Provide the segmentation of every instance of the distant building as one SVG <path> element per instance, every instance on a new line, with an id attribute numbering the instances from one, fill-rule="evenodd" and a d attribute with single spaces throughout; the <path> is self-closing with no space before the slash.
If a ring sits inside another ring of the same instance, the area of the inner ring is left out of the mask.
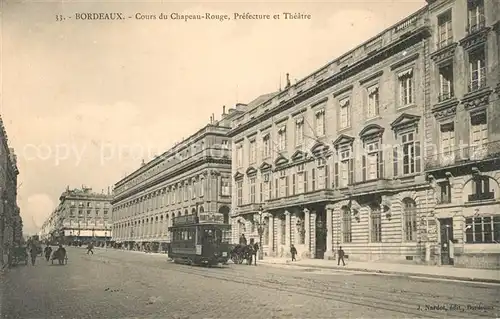
<path id="1" fill-rule="evenodd" d="M 9 147 L 8 139 L 2 119 L 0 117 L 0 197 L 1 201 L 0 206 L 0 266 L 4 262 L 3 257 L 5 249 L 13 245 L 17 227 L 19 227 L 19 210 L 17 204 L 17 190 L 18 186 L 17 181 L 17 177 L 19 173 L 17 165 L 17 158 L 14 152 L 14 149 Z"/>
<path id="2" fill-rule="evenodd" d="M 82 188 L 70 190 L 69 187 L 60 195 L 60 201 L 57 207 L 44 223 L 40 234 L 41 240 L 61 241 L 65 243 L 86 242 L 92 241 L 101 244 L 112 239 L 111 200 L 112 197 L 109 190 L 105 194 L 103 189 L 102 193 L 93 192 L 91 188 L 82 186 Z"/>
<path id="3" fill-rule="evenodd" d="M 113 192 L 113 240 L 129 248 L 140 249 L 147 243 L 153 244 L 155 250 L 160 248 L 160 244 L 170 243 L 168 228 L 171 224 L 174 216 L 203 213 L 222 214 L 225 222 L 229 224 L 229 219 L 231 200 L 231 162 L 230 139 L 225 136 L 230 129 L 229 124 L 235 116 L 242 113 L 237 109 L 230 109 L 227 114 L 224 108 L 221 120 L 217 121 L 212 114 L 210 123 L 160 156 L 143 165 L 134 172 L 116 183 Z"/>

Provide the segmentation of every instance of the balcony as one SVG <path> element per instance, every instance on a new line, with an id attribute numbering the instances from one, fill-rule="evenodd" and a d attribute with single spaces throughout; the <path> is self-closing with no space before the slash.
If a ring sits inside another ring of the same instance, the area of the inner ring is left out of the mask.
<path id="1" fill-rule="evenodd" d="M 261 204 L 262 203 L 248 203 L 250 204 L 246 204 L 238 206 L 236 213 L 237 215 L 244 214 L 252 213 L 256 213 L 259 211 Z"/>
<path id="2" fill-rule="evenodd" d="M 483 193 L 480 193 L 472 194 L 468 196 L 468 201 L 470 202 L 488 200 L 493 200 L 494 198 L 494 192 L 487 192 Z"/>
<path id="3" fill-rule="evenodd" d="M 486 27 L 486 21 L 483 19 L 474 24 L 475 25 L 467 25 L 466 27 L 466 31 L 467 35 L 469 35 L 473 34 L 482 30 Z"/>
<path id="4" fill-rule="evenodd" d="M 352 186 L 347 189 L 340 191 L 344 195 L 354 195 L 354 196 L 386 191 L 392 189 L 393 185 L 393 181 L 386 179 L 378 179 L 372 180 L 353 184 Z"/>
<path id="5" fill-rule="evenodd" d="M 341 197 L 341 195 L 339 192 L 332 190 L 319 190 L 315 191 L 281 198 L 272 199 L 266 202 L 265 209 L 278 209 L 283 208 L 303 205 L 311 203 L 322 202 L 335 199 Z"/>
<path id="6" fill-rule="evenodd" d="M 496 141 L 490 142 L 480 146 L 471 146 L 454 150 L 455 151 L 450 152 L 434 154 L 426 156 L 425 169 L 428 170 L 435 170 L 447 167 L 465 165 L 486 160 L 500 157 L 500 141 Z"/>

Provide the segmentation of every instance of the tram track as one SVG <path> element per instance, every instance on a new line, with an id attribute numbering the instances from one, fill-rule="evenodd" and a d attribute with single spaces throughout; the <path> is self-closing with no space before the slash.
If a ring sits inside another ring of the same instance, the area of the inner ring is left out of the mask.
<path id="1" fill-rule="evenodd" d="M 224 281 L 238 284 L 249 285 L 263 289 L 268 289 L 287 293 L 298 294 L 310 297 L 319 298 L 329 302 L 333 301 L 345 303 L 355 306 L 368 307 L 413 317 L 438 318 L 446 317 L 459 318 L 487 318 L 491 317 L 491 313 L 482 313 L 468 309 L 467 306 L 482 304 L 487 307 L 494 307 L 494 304 L 485 304 L 471 296 L 471 299 L 449 297 L 430 292 L 430 294 L 414 291 L 396 291 L 385 289 L 379 285 L 348 283 L 346 287 L 346 282 L 330 281 L 325 282 L 315 278 L 291 276 L 293 283 L 285 283 L 287 277 L 266 273 L 265 275 L 244 271 L 243 264 L 241 269 L 237 269 L 238 265 L 220 268 L 205 268 L 174 264 L 165 265 L 165 261 L 156 260 L 148 265 L 134 259 L 126 263 L 139 264 L 143 267 L 150 267 L 156 269 L 169 270 L 193 276 Z M 425 305 L 457 305 L 463 311 L 436 311 L 425 309 Z M 107 255 L 106 258 L 115 259 Z M 418 310 L 421 308 L 426 311 Z"/>

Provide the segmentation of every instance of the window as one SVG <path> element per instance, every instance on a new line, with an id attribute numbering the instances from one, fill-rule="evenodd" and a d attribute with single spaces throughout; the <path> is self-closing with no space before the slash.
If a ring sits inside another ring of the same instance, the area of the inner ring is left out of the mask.
<path id="1" fill-rule="evenodd" d="M 380 149 L 380 145 L 379 141 L 374 141 L 365 144 L 365 150 L 366 154 L 362 158 L 363 181 L 376 179 L 383 178 L 383 153 Z"/>
<path id="2" fill-rule="evenodd" d="M 486 84 L 486 62 L 484 48 L 480 48 L 469 53 L 469 92 L 477 90 L 483 88 Z"/>
<path id="3" fill-rule="evenodd" d="M 325 189 L 329 189 L 330 187 L 330 170 L 328 165 L 325 165 L 324 168 L 324 179 L 325 179 L 324 183 L 324 187 Z"/>
<path id="4" fill-rule="evenodd" d="M 255 185 L 256 179 L 254 178 L 250 178 L 250 203 L 255 203 L 256 201 L 256 192 Z"/>
<path id="5" fill-rule="evenodd" d="M 269 179 L 268 186 L 267 185 L 268 193 L 268 200 L 272 199 L 272 179 Z"/>
<path id="6" fill-rule="evenodd" d="M 450 65 L 446 65 L 439 68 L 439 86 L 440 84 L 438 101 L 441 102 L 449 99 L 453 97 L 454 96 L 453 83 L 453 67 L 450 63 Z"/>
<path id="7" fill-rule="evenodd" d="M 295 129 L 295 145 L 298 146 L 302 145 L 304 140 L 304 119 L 302 118 L 296 120 Z"/>
<path id="8" fill-rule="evenodd" d="M 315 191 L 316 189 L 316 170 L 313 168 L 311 171 L 311 191 Z"/>
<path id="9" fill-rule="evenodd" d="M 409 70 L 402 72 L 398 73 L 399 82 L 400 104 L 400 106 L 405 106 L 414 103 L 413 94 L 413 71 L 414 70 L 410 69 Z"/>
<path id="10" fill-rule="evenodd" d="M 256 163 L 256 151 L 257 153 L 256 144 L 256 140 L 251 140 L 250 143 L 250 156 L 249 161 L 251 164 Z"/>
<path id="11" fill-rule="evenodd" d="M 335 183 L 336 187 L 340 188 L 344 188 L 353 183 L 354 183 L 354 160 L 352 154 L 352 147 L 349 145 L 345 145 L 340 147 L 338 154 L 339 161 L 335 165 Z"/>
<path id="12" fill-rule="evenodd" d="M 292 195 L 295 195 L 296 193 L 296 174 L 292 174 Z"/>
<path id="13" fill-rule="evenodd" d="M 222 148 L 224 149 L 228 149 L 229 147 L 229 141 L 227 140 L 223 140 L 222 143 Z"/>
<path id="14" fill-rule="evenodd" d="M 192 183 L 192 199 L 195 199 L 198 195 L 198 190 L 199 184 L 197 180 L 193 180 Z M 221 194 L 224 195 L 223 192 L 224 192 L 223 183 L 223 178 L 221 181 Z M 163 207 L 164 195 L 162 195 L 161 200 L 161 207 Z"/>
<path id="15" fill-rule="evenodd" d="M 490 191 L 490 181 L 488 176 L 487 176 L 478 175 L 474 176 L 470 183 L 471 183 L 472 189 L 472 193 L 468 198 L 469 201 L 474 201 L 494 199 L 494 192 Z"/>
<path id="16" fill-rule="evenodd" d="M 448 123 L 446 124 L 442 124 L 440 128 L 440 133 L 441 151 L 443 156 L 442 160 L 443 164 L 451 164 L 450 160 L 453 161 L 454 157 L 455 142 L 455 138 L 454 123 Z"/>
<path id="17" fill-rule="evenodd" d="M 265 135 L 264 134 L 263 141 L 263 158 L 267 158 L 267 157 L 271 156 L 271 144 L 270 135 L 269 133 Z"/>
<path id="18" fill-rule="evenodd" d="M 240 206 L 243 204 L 243 183 L 242 181 L 238 181 L 237 184 L 237 205 Z"/>
<path id="19" fill-rule="evenodd" d="M 466 236 L 466 243 L 500 243 L 500 216 L 483 216 L 485 217 L 466 218 L 466 226 L 465 230 Z"/>
<path id="20" fill-rule="evenodd" d="M 481 155 L 479 154 L 474 154 L 477 150 L 477 152 L 481 151 L 483 147 L 488 143 L 488 139 L 487 117 L 485 112 L 476 113 L 471 115 L 471 155 Z"/>
<path id="21" fill-rule="evenodd" d="M 307 171 L 304 171 L 303 174 L 303 190 L 306 194 L 308 191 L 308 176 Z"/>
<path id="22" fill-rule="evenodd" d="M 259 186 L 259 202 L 261 202 L 261 204 L 264 200 L 264 183 L 261 182 Z"/>
<path id="23" fill-rule="evenodd" d="M 416 205 L 415 201 L 409 198 L 405 198 L 403 201 L 404 217 L 404 232 L 406 241 L 416 241 L 417 227 L 417 218 Z"/>
<path id="24" fill-rule="evenodd" d="M 349 208 L 345 207 L 343 209 L 343 213 L 342 217 L 343 221 L 343 227 L 342 231 L 343 237 L 343 241 L 344 243 L 348 243 L 352 242 L 352 221 L 351 212 Z"/>
<path id="25" fill-rule="evenodd" d="M 484 0 L 469 0 L 468 3 L 468 32 L 471 33 L 475 32 L 479 30 L 485 26 L 484 4 Z"/>
<path id="26" fill-rule="evenodd" d="M 349 98 L 346 98 L 340 101 L 340 128 L 342 129 L 350 127 L 350 121 L 351 123 L 350 114 L 350 102 Z"/>
<path id="27" fill-rule="evenodd" d="M 221 181 L 221 195 L 225 196 L 229 196 L 231 195 L 230 190 L 230 179 L 228 178 L 222 178 Z"/>
<path id="28" fill-rule="evenodd" d="M 453 42 L 452 23 L 452 13 L 450 9 L 449 11 L 443 14 L 438 17 L 438 48 L 442 48 L 452 43 Z"/>
<path id="29" fill-rule="evenodd" d="M 367 116 L 366 114 L 367 119 L 370 119 L 375 117 L 379 115 L 379 90 L 378 85 L 374 85 L 376 86 L 369 87 L 367 90 L 368 95 Z"/>
<path id="30" fill-rule="evenodd" d="M 318 111 L 315 114 L 315 132 L 317 137 L 319 137 L 325 135 L 325 110 L 323 109 Z"/>
<path id="31" fill-rule="evenodd" d="M 449 181 L 439 182 L 440 192 L 439 204 L 451 203 L 451 186 Z"/>
<path id="32" fill-rule="evenodd" d="M 304 174 L 303 172 L 299 172 L 297 175 L 297 193 L 300 194 L 304 192 Z"/>
<path id="33" fill-rule="evenodd" d="M 287 143 L 286 134 L 286 126 L 282 126 L 278 131 L 278 149 L 279 151 L 283 151 L 286 150 Z"/>
<path id="34" fill-rule="evenodd" d="M 243 167 L 243 147 L 240 143 L 240 145 L 237 145 L 237 150 L 236 157 L 238 168 Z"/>
<path id="35" fill-rule="evenodd" d="M 372 204 L 370 217 L 371 221 L 371 242 L 382 242 L 382 231 L 381 227 L 382 221 L 380 207 L 379 205 L 373 205 Z"/>
<path id="36" fill-rule="evenodd" d="M 414 140 L 415 136 L 414 137 L 414 132 L 410 132 L 402 135 L 403 159 L 403 174 L 405 175 L 420 172 L 421 161 L 420 160 L 420 142 Z"/>
<path id="37" fill-rule="evenodd" d="M 285 195 L 287 198 L 290 194 L 289 187 L 289 176 L 287 176 L 284 178 L 285 186 Z"/>
<path id="38" fill-rule="evenodd" d="M 204 196 L 205 186 L 205 180 L 206 179 L 202 178 L 200 180 L 200 197 L 203 197 Z"/>

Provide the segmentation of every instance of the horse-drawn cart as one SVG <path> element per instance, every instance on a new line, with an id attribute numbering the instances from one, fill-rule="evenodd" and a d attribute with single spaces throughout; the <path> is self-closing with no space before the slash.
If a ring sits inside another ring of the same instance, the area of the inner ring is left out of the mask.
<path id="1" fill-rule="evenodd" d="M 57 260 L 59 264 L 59 265 L 63 265 L 67 264 L 68 260 L 67 254 L 65 249 L 64 248 L 60 248 L 53 252 L 51 259 L 51 263 L 54 264 L 54 260 Z"/>
<path id="2" fill-rule="evenodd" d="M 23 263 L 28 266 L 28 255 L 27 248 L 25 247 L 16 247 L 12 249 L 11 254 L 11 265 L 14 266 Z"/>
<path id="3" fill-rule="evenodd" d="M 245 245 L 237 244 L 239 245 L 234 245 L 233 249 L 231 251 L 230 255 L 232 260 L 234 264 L 242 264 L 244 260 L 247 260 L 247 263 L 249 263 L 254 253 L 254 249 L 253 249 L 252 245 Z"/>

